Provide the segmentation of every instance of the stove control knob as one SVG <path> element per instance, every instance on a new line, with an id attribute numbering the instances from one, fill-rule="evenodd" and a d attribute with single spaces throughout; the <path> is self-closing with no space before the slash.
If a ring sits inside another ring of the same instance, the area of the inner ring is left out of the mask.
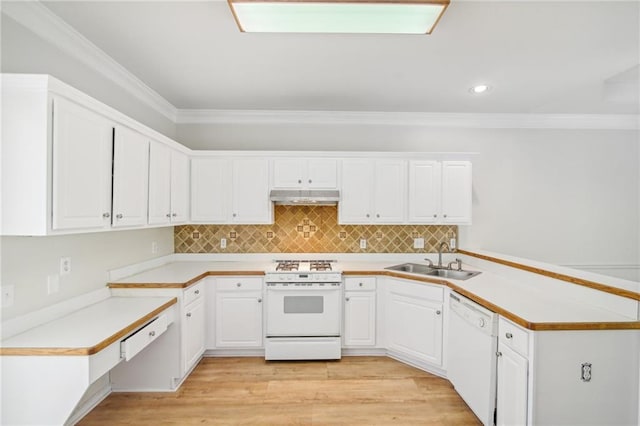
<path id="1" fill-rule="evenodd" d="M 481 317 L 478 321 L 478 325 L 480 328 L 484 328 L 486 324 L 484 319 L 482 318 Z"/>

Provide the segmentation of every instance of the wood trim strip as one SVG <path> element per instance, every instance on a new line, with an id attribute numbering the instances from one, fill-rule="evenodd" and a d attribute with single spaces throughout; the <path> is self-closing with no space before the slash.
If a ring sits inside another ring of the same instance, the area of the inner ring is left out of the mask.
<path id="1" fill-rule="evenodd" d="M 600 291 L 631 299 L 640 301 L 640 293 L 628 290 L 618 288 L 607 285 L 550 271 L 498 258 L 464 250 L 457 250 L 458 253 L 485 260 L 522 270 L 533 273 L 587 287 Z"/>
<path id="2" fill-rule="evenodd" d="M 115 283 L 109 283 L 106 285 L 110 288 L 147 288 L 145 289 L 154 288 L 186 288 L 209 276 L 265 276 L 265 271 L 207 271 L 183 283 L 178 282 L 172 283 L 145 282 L 141 283 L 125 283 L 121 282 Z"/>
<path id="3" fill-rule="evenodd" d="M 566 322 L 536 323 L 528 321 L 458 286 L 446 280 L 415 276 L 415 275 L 404 274 L 400 272 L 384 270 L 385 271 L 378 270 L 376 271 L 343 271 L 343 275 L 350 276 L 386 276 L 446 286 L 492 311 L 527 329 L 537 331 L 597 330 L 640 330 L 640 321 L 616 322 Z"/>
<path id="4" fill-rule="evenodd" d="M 177 299 L 176 297 L 139 319 L 94 346 L 85 348 L 30 348 L 0 347 L 0 356 L 87 356 L 95 354 L 99 352 L 118 340 L 144 325 L 160 313 L 169 307 L 177 303 Z"/>

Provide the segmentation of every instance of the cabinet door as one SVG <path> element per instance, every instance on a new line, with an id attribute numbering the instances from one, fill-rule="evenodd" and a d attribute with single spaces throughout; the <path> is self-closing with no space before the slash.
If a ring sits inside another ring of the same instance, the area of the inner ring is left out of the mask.
<path id="1" fill-rule="evenodd" d="M 146 137 L 132 130 L 118 125 L 115 131 L 113 177 L 113 212 L 112 225 L 116 227 L 139 226 L 147 224 L 148 187 L 149 143 Z"/>
<path id="2" fill-rule="evenodd" d="M 471 162 L 465 161 L 443 161 L 442 166 L 442 223 L 471 224 L 472 206 L 472 166 Z"/>
<path id="3" fill-rule="evenodd" d="M 290 158 L 285 159 L 275 159 L 273 162 L 273 188 L 300 188 L 304 186 L 304 178 L 305 160 L 298 158 Z"/>
<path id="4" fill-rule="evenodd" d="M 177 151 L 171 151 L 171 179 L 170 183 L 171 215 L 171 222 L 174 224 L 187 223 L 189 216 L 189 159 L 187 155 Z"/>
<path id="5" fill-rule="evenodd" d="M 191 161 L 191 222 L 198 223 L 227 223 L 229 218 L 231 194 L 229 161 L 224 159 L 210 158 L 193 158 Z"/>
<path id="6" fill-rule="evenodd" d="M 390 160 L 388 161 L 376 161 L 374 184 L 374 221 L 378 223 L 402 223 L 405 219 L 406 191 L 406 183 L 407 179 L 406 170 L 406 161 L 402 160 Z"/>
<path id="7" fill-rule="evenodd" d="M 55 98 L 53 110 L 53 163 L 52 226 L 53 230 L 74 229 L 108 228 L 111 224 L 111 169 L 113 125 L 104 118 L 80 106 L 61 98 Z"/>
<path id="8" fill-rule="evenodd" d="M 518 354 L 503 343 L 498 343 L 498 351 L 497 380 L 497 426 L 518 426 L 527 424 L 527 415 L 528 363 L 527 359 Z"/>
<path id="9" fill-rule="evenodd" d="M 320 189 L 332 189 L 337 188 L 337 160 L 333 159 L 308 159 L 307 166 L 306 184 L 309 188 Z"/>
<path id="10" fill-rule="evenodd" d="M 234 223 L 255 224 L 266 223 L 271 223 L 273 215 L 273 206 L 269 199 L 269 174 L 268 161 L 263 159 L 235 159 L 232 164 L 232 216 L 231 221 Z"/>
<path id="11" fill-rule="evenodd" d="M 198 360 L 204 351 L 205 333 L 205 317 L 204 300 L 201 299 L 194 302 L 185 309 L 185 314 L 183 326 L 183 353 L 184 365 L 183 374 L 187 372 Z"/>
<path id="12" fill-rule="evenodd" d="M 170 224 L 171 201 L 170 196 L 171 174 L 171 149 L 165 145 L 151 140 L 149 154 L 149 171 L 148 224 Z"/>
<path id="13" fill-rule="evenodd" d="M 362 159 L 348 159 L 342 161 L 342 170 L 341 199 L 338 205 L 339 211 L 339 223 L 343 224 L 354 223 L 371 223 L 373 220 L 371 216 L 371 212 L 373 177 L 373 164 L 370 160 Z"/>
<path id="14" fill-rule="evenodd" d="M 425 224 L 436 223 L 440 222 L 441 196 L 441 166 L 439 162 L 435 161 L 411 161 L 409 165 L 409 197 L 408 201 L 409 209 L 409 216 L 408 221 L 412 223 L 421 223 Z"/>
<path id="15" fill-rule="evenodd" d="M 262 293 L 255 291 L 219 291 L 216 295 L 216 348 L 255 348 L 262 347 Z"/>
<path id="16" fill-rule="evenodd" d="M 357 291 L 355 292 L 346 292 L 344 308 L 345 312 L 344 323 L 344 342 L 345 346 L 374 346 L 376 342 L 376 293 L 372 291 Z"/>
<path id="17" fill-rule="evenodd" d="M 442 365 L 442 303 L 433 301 L 402 292 L 401 288 L 389 290 L 387 313 L 387 330 L 388 348 L 435 365 Z"/>

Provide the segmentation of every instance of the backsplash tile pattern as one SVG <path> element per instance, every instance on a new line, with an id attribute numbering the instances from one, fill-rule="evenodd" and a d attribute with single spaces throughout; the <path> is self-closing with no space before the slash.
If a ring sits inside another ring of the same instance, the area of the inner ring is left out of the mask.
<path id="1" fill-rule="evenodd" d="M 176 253 L 421 253 L 436 252 L 438 244 L 453 237 L 457 238 L 458 229 L 456 225 L 338 225 L 337 220 L 337 206 L 275 206 L 275 222 L 271 225 L 188 225 L 175 227 L 174 240 Z M 413 238 L 424 238 L 425 245 L 424 249 L 413 249 Z M 220 241 L 223 237 L 227 239 L 227 249 L 220 248 Z M 367 239 L 367 249 L 360 249 L 360 239 Z"/>

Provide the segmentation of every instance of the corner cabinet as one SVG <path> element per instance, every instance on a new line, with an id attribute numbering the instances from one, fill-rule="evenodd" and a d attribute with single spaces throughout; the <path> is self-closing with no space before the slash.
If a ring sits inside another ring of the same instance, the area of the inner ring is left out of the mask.
<path id="1" fill-rule="evenodd" d="M 191 161 L 191 223 L 199 223 L 222 224 L 228 223 L 247 224 L 265 224 L 273 222 L 273 206 L 269 199 L 269 164 L 267 159 L 247 158 L 230 159 L 214 157 L 193 157 Z"/>
<path id="2" fill-rule="evenodd" d="M 341 200 L 339 204 L 339 224 L 364 224 L 368 223 L 389 224 L 396 224 L 405 222 L 406 188 L 406 178 L 407 160 L 344 159 L 342 163 L 342 183 Z"/>
<path id="3" fill-rule="evenodd" d="M 424 362 L 436 367 L 442 367 L 443 341 L 443 313 L 444 287 L 422 283 L 414 283 L 405 280 L 388 278 L 386 282 L 385 307 L 386 337 L 388 350 L 394 355 L 415 362 Z"/>

